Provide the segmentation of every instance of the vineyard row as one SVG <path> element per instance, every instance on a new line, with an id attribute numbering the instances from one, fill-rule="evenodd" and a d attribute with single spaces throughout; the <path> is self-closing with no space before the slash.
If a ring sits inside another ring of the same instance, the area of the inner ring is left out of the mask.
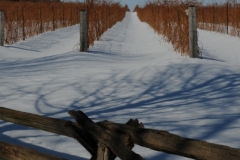
<path id="1" fill-rule="evenodd" d="M 231 3 L 227 2 L 229 3 L 220 4 L 214 3 L 216 4 L 212 4 L 205 6 L 198 6 L 198 27 L 201 29 L 213 31 L 230 34 L 230 35 L 240 37 L 240 3 Z"/>
<path id="2" fill-rule="evenodd" d="M 163 35 L 166 41 L 172 43 L 174 50 L 184 55 L 189 55 L 189 24 L 188 17 L 186 13 L 186 9 L 191 5 L 195 5 L 197 9 L 197 26 L 201 29 L 209 30 L 224 33 L 230 33 L 231 35 L 240 37 L 240 4 L 236 2 L 220 4 L 215 3 L 213 4 L 204 5 L 200 2 L 197 2 L 173 0 L 169 4 L 169 1 L 161 0 L 156 1 L 149 1 L 143 8 L 136 6 L 134 10 L 137 13 L 140 20 L 147 23 L 154 29 L 156 33 Z"/>
<path id="3" fill-rule="evenodd" d="M 80 11 L 84 9 L 88 11 L 88 21 L 89 23 L 88 28 L 89 32 L 88 39 L 88 44 L 92 45 L 96 39 L 98 39 L 107 29 L 112 27 L 116 22 L 121 20 L 125 17 L 125 12 L 129 10 L 127 6 L 123 7 L 118 3 L 95 1 L 88 3 L 73 3 L 43 2 L 10 2 L 4 1 L 0 3 L 0 11 L 3 11 L 5 14 L 5 44 L 11 44 L 48 31 L 53 31 L 59 28 L 75 25 L 80 23 Z"/>

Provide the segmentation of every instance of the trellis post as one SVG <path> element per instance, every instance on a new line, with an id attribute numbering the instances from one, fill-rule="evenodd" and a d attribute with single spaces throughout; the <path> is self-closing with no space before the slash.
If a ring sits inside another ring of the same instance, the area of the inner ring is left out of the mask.
<path id="1" fill-rule="evenodd" d="M 87 11 L 85 10 L 81 10 L 80 15 L 80 52 L 87 52 L 88 48 L 88 26 Z"/>
<path id="2" fill-rule="evenodd" d="M 197 58 L 198 56 L 198 44 L 197 27 L 197 20 L 196 7 L 191 5 L 191 7 L 190 5 L 188 9 L 189 23 L 189 41 L 190 57 L 193 58 Z"/>
<path id="3" fill-rule="evenodd" d="M 0 46 L 4 46 L 5 29 L 4 30 L 5 27 L 5 23 L 4 25 L 5 20 L 5 16 L 3 11 L 0 11 Z"/>

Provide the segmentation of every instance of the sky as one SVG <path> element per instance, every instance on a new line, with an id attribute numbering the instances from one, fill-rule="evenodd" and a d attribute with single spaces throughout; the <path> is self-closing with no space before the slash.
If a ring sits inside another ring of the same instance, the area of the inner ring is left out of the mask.
<path id="1" fill-rule="evenodd" d="M 133 9 L 134 9 L 136 5 L 143 6 L 147 0 L 121 0 L 121 4 L 123 5 L 127 4 L 130 10 L 133 11 Z"/>

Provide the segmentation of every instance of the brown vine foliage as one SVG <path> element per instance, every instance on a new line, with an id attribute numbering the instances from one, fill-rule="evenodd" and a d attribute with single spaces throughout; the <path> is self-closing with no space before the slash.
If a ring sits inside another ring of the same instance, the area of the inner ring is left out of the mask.
<path id="1" fill-rule="evenodd" d="M 98 40 L 105 31 L 110 28 L 119 21 L 123 20 L 127 11 L 129 11 L 128 5 L 123 7 L 118 3 L 114 3 L 110 1 L 109 2 L 105 1 L 99 1 L 101 0 L 97 1 L 92 1 L 87 4 L 88 16 L 89 25 L 88 32 L 89 33 L 88 40 L 89 41 L 88 44 L 93 46 L 94 40 Z"/>
<path id="2" fill-rule="evenodd" d="M 0 2 L 0 10 L 5 11 L 5 44 L 11 44 L 48 31 L 53 31 L 59 28 L 70 26 L 80 23 L 80 10 L 87 9 L 89 14 L 89 44 L 93 44 L 94 40 L 98 39 L 104 32 L 118 21 L 122 20 L 125 16 L 125 12 L 129 10 L 127 6 L 123 7 L 118 3 L 107 2 L 97 1 L 92 0 L 91 2 L 87 3 L 74 3 L 44 2 L 12 2 L 4 1 Z"/>
<path id="3" fill-rule="evenodd" d="M 230 1 L 227 3 L 221 3 L 223 4 L 217 3 L 209 4 L 205 6 L 198 6 L 198 27 L 201 29 L 219 32 L 222 33 L 228 33 L 232 35 L 232 36 L 236 36 L 240 37 L 240 3 L 236 1 Z"/>

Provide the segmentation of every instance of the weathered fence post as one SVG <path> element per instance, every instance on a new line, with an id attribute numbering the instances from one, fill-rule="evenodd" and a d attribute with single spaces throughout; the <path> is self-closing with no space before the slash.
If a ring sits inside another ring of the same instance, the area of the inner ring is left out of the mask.
<path id="1" fill-rule="evenodd" d="M 110 152 L 109 150 L 105 145 L 100 142 L 98 144 L 97 159 L 95 160 L 109 160 Z"/>
<path id="2" fill-rule="evenodd" d="M 5 29 L 4 31 L 5 26 L 4 21 L 5 23 L 5 19 L 4 12 L 2 11 L 0 11 L 0 46 L 4 46 L 4 41 L 5 33 L 4 35 Z"/>
<path id="3" fill-rule="evenodd" d="M 194 6 L 189 6 L 188 10 L 189 22 L 189 40 L 190 56 L 192 58 L 197 58 L 198 56 L 198 44 L 197 27 L 197 20 L 196 7 Z"/>
<path id="4" fill-rule="evenodd" d="M 81 10 L 80 17 L 80 52 L 87 52 L 88 46 L 88 26 L 87 11 L 85 10 Z"/>

